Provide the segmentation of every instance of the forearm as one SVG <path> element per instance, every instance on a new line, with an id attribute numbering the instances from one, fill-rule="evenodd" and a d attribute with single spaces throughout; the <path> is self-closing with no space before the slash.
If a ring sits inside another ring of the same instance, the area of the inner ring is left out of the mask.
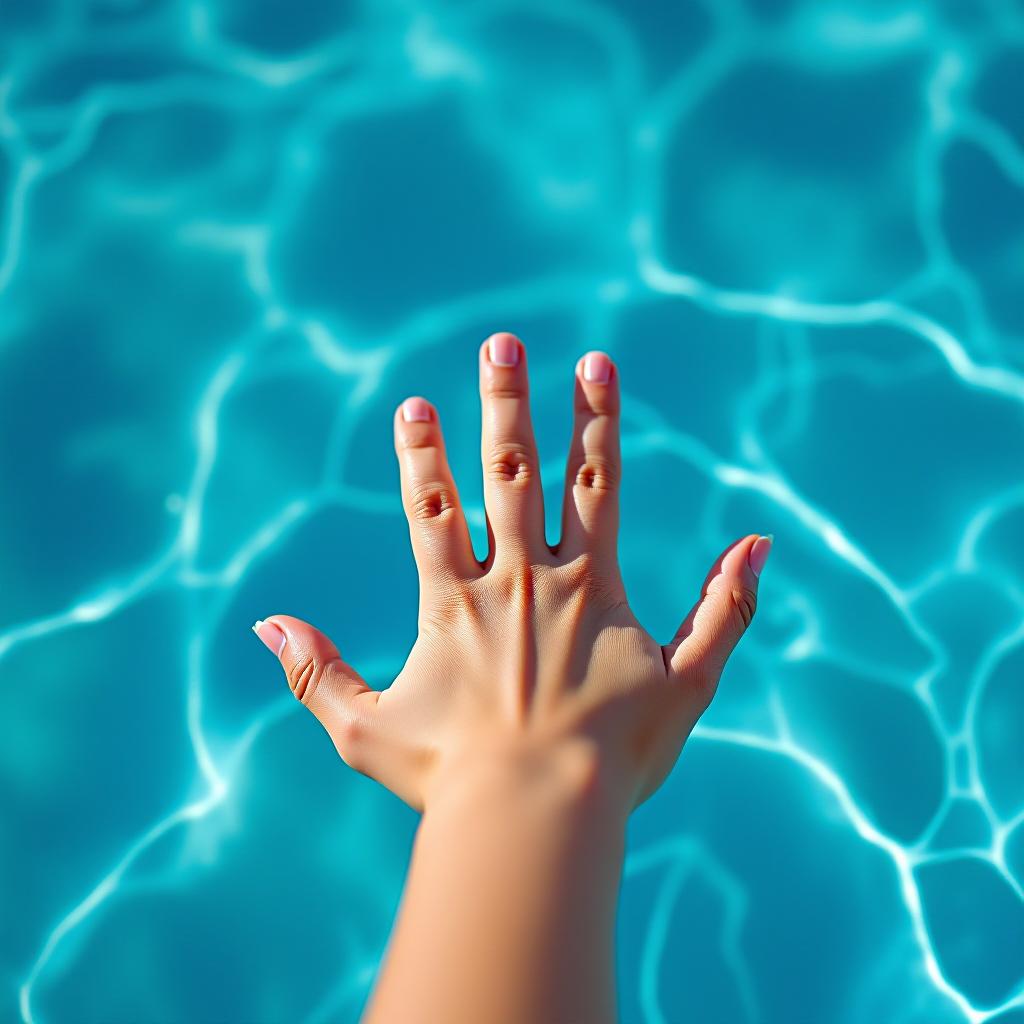
<path id="1" fill-rule="evenodd" d="M 558 764 L 517 765 L 512 769 L 495 761 L 450 783 L 425 813 L 417 835 L 403 901 L 365 1024 L 475 1024 L 583 1022 L 609 1024 L 615 1020 L 614 953 L 615 915 L 623 860 L 626 811 L 604 788 L 586 754 L 572 754 Z"/>

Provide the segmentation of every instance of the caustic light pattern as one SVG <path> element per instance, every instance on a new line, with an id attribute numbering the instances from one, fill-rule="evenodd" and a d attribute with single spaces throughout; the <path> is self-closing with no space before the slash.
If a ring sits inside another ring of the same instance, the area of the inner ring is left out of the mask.
<path id="1" fill-rule="evenodd" d="M 619 364 L 625 391 L 622 563 L 632 605 L 656 636 L 668 637 L 717 550 L 748 530 L 777 535 L 759 615 L 673 775 L 632 820 L 618 934 L 621 1019 L 650 1024 L 931 1024 L 1024 1021 L 1024 105 L 1024 8 L 1018 3 L 725 0 L 704 3 L 168 2 L 157 0 L 8 0 L 0 5 L 0 395 L 3 582 L 0 592 L 1 985 L 8 1016 L 30 1021 L 356 1021 L 394 914 L 416 817 L 381 788 L 344 768 L 248 629 L 254 619 L 285 611 L 320 624 L 374 685 L 388 685 L 414 639 L 417 597 L 389 439 L 393 407 L 417 392 L 439 404 L 478 546 L 483 543 L 474 370 L 477 343 L 494 329 L 515 330 L 528 343 L 553 538 L 577 356 L 605 347 Z"/>

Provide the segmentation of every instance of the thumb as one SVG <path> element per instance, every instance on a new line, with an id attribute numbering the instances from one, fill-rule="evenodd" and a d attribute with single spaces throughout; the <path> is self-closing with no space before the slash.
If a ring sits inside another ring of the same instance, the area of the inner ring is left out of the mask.
<path id="1" fill-rule="evenodd" d="M 372 690 L 354 668 L 345 662 L 330 639 L 310 624 L 291 616 L 275 615 L 264 620 L 258 620 L 252 628 L 261 641 L 279 658 L 294 696 L 315 715 L 330 736 L 343 760 L 355 770 L 368 774 L 366 759 L 369 737 L 375 722 L 378 691 Z"/>
<path id="2" fill-rule="evenodd" d="M 696 680 L 704 692 L 705 702 L 710 702 L 726 662 L 749 625 L 756 611 L 759 578 L 772 547 L 773 535 L 751 534 L 732 544 L 721 554 L 705 580 L 701 596 L 679 628 L 672 642 L 664 650 L 671 675 Z"/>

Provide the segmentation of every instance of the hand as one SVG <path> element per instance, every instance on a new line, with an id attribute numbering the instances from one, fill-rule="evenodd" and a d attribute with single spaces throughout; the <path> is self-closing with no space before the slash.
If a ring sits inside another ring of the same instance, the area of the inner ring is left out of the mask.
<path id="1" fill-rule="evenodd" d="M 641 627 L 628 606 L 617 558 L 620 396 L 617 370 L 604 353 L 592 352 L 576 364 L 574 432 L 568 459 L 560 543 L 546 544 L 539 460 L 530 417 L 525 348 L 515 336 L 499 332 L 481 346 L 482 454 L 489 549 L 485 562 L 477 561 L 446 455 L 437 411 L 422 398 L 408 398 L 395 413 L 394 428 L 402 491 L 420 582 L 419 635 L 403 669 L 387 690 L 373 691 L 322 632 L 297 619 L 277 614 L 256 624 L 257 635 L 279 656 L 294 694 L 324 725 L 345 763 L 385 785 L 418 811 L 427 808 L 461 777 L 511 767 L 525 779 L 556 765 L 583 790 L 598 790 L 628 813 L 663 783 L 690 732 L 715 693 L 724 664 L 755 614 L 759 574 L 770 551 L 771 538 L 752 534 L 733 543 L 713 564 L 698 600 L 668 644 L 660 645 Z"/>

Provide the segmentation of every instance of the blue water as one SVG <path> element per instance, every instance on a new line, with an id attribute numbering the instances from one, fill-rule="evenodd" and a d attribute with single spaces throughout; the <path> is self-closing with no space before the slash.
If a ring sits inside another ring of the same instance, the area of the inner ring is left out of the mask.
<path id="1" fill-rule="evenodd" d="M 410 392 L 438 403 L 479 546 L 483 539 L 475 383 L 475 347 L 493 329 L 516 330 L 528 344 L 552 525 L 557 517 L 574 360 L 590 346 L 609 349 L 622 369 L 626 465 L 621 553 L 632 605 L 655 635 L 667 640 L 717 551 L 746 531 L 775 532 L 759 615 L 669 782 L 632 820 L 618 938 L 621 1009 L 625 1024 L 932 1024 L 1024 1021 L 1024 5 L 1008 2 L 487 3 L 92 0 L 0 3 L 0 799 L 0 1017 L 38 1021 L 355 1022 L 392 922 L 416 817 L 382 788 L 343 767 L 318 724 L 299 707 L 248 626 L 258 616 L 289 611 L 321 625 L 375 686 L 392 679 L 414 639 L 417 596 L 391 449 L 391 410 Z"/>

